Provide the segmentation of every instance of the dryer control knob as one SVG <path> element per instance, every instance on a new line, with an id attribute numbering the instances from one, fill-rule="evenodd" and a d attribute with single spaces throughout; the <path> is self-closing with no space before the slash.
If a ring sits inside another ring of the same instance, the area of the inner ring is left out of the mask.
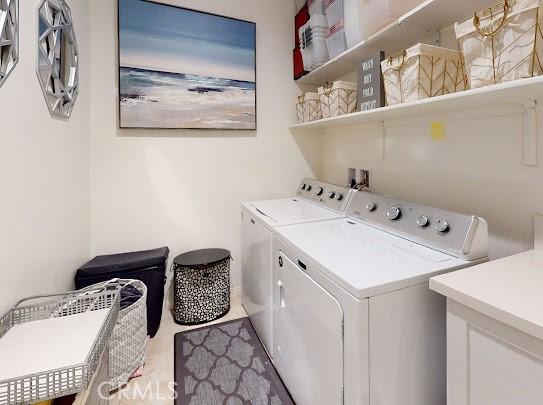
<path id="1" fill-rule="evenodd" d="M 335 192 L 329 192 L 328 195 L 329 198 L 332 199 L 336 196 Z"/>
<path id="2" fill-rule="evenodd" d="M 317 190 L 316 194 L 317 196 L 321 196 L 324 192 L 324 189 L 321 187 L 320 186 Z"/>
<path id="3" fill-rule="evenodd" d="M 376 210 L 377 208 L 377 207 L 376 203 L 372 202 L 369 202 L 366 206 L 366 208 L 368 212 L 372 212 Z"/>
<path id="4" fill-rule="evenodd" d="M 422 215 L 418 218 L 417 223 L 417 224 L 420 228 L 424 228 L 427 227 L 430 223 L 430 222 L 429 218 L 423 215 Z"/>
<path id="5" fill-rule="evenodd" d="M 435 226 L 436 231 L 440 233 L 445 233 L 449 232 L 450 228 L 450 226 L 448 222 L 444 220 L 438 220 L 438 221 Z"/>
<path id="6" fill-rule="evenodd" d="M 341 193 L 337 193 L 336 196 L 336 200 L 338 201 L 342 201 L 343 199 L 343 195 Z"/>
<path id="7" fill-rule="evenodd" d="M 311 185 L 307 185 L 306 190 L 306 191 L 310 192 L 308 191 L 311 191 L 312 187 Z"/>
<path id="8" fill-rule="evenodd" d="M 401 216 L 401 209 L 397 207 L 392 207 L 388 210 L 387 215 L 387 217 L 392 221 L 398 220 Z"/>
<path id="9" fill-rule="evenodd" d="M 306 186 L 305 182 L 301 187 L 302 190 L 305 190 L 307 186 Z"/>

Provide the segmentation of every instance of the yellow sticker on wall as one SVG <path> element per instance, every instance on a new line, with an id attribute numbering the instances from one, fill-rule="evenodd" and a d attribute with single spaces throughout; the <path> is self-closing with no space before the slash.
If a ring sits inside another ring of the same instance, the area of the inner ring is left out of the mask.
<path id="1" fill-rule="evenodd" d="M 431 136 L 433 140 L 442 140 L 446 137 L 445 124 L 442 122 L 433 122 L 431 125 Z"/>

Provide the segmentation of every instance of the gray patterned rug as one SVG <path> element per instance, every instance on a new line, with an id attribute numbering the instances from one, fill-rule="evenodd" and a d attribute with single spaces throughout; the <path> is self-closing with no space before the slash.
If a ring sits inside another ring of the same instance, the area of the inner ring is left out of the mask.
<path id="1" fill-rule="evenodd" d="M 178 388 L 176 405 L 290 405 L 294 404 L 267 356 L 248 318 L 240 319 L 176 334 L 175 339 L 175 380 Z"/>

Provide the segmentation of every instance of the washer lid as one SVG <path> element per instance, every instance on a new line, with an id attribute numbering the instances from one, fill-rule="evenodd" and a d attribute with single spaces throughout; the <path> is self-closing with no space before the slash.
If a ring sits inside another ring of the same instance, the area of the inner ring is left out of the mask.
<path id="1" fill-rule="evenodd" d="M 247 205 L 252 207 L 261 215 L 266 217 L 272 221 L 273 225 L 283 225 L 314 221 L 341 218 L 345 216 L 329 209 L 321 207 L 313 203 L 300 198 L 292 198 L 288 199 L 284 199 L 261 201 L 248 203 Z"/>
<path id="2" fill-rule="evenodd" d="M 274 230 L 280 238 L 287 243 L 304 258 L 312 262 L 319 270 L 352 295 L 360 299 L 385 293 L 425 282 L 432 276 L 458 268 L 465 267 L 473 263 L 461 260 L 455 257 L 409 241 L 363 224 L 346 219 L 327 221 L 278 227 Z"/>

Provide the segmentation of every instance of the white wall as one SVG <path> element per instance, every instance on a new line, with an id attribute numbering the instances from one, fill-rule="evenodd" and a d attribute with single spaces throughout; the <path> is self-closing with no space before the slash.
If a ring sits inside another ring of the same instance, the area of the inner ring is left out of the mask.
<path id="1" fill-rule="evenodd" d="M 497 258 L 529 249 L 533 243 L 533 214 L 543 213 L 543 166 L 531 167 L 524 165 L 523 121 L 517 107 L 492 111 L 468 111 L 461 114 L 447 114 L 440 116 L 417 118 L 386 123 L 385 148 L 385 159 L 380 158 L 378 146 L 378 131 L 362 129 L 330 132 L 323 136 L 323 178 L 328 181 L 345 183 L 348 167 L 369 168 L 371 172 L 371 186 L 374 191 L 450 210 L 483 216 L 489 222 L 491 258 Z M 431 122 L 444 122 L 446 135 L 441 139 L 434 139 L 431 134 Z M 451 28 L 442 33 L 443 46 L 453 48 L 457 46 Z M 540 113 L 539 162 L 543 165 L 543 120 Z M 355 80 L 356 74 L 349 74 L 346 79 Z"/>
<path id="2" fill-rule="evenodd" d="M 116 2 L 109 0 L 93 0 L 91 6 L 92 36 L 92 109 L 91 113 L 92 163 L 92 252 L 96 254 L 152 248 L 167 244 L 171 250 L 171 257 L 191 249 L 211 247 L 223 247 L 231 250 L 235 261 L 232 265 L 233 286 L 240 286 L 240 205 L 242 201 L 291 195 L 302 176 L 320 175 L 320 143 L 302 137 L 292 138 L 287 127 L 296 120 L 293 105 L 297 89 L 292 79 L 292 60 L 294 6 L 291 0 L 272 1 L 248 0 L 166 1 L 169 3 L 256 22 L 257 26 L 257 92 L 258 130 L 245 132 L 170 130 L 119 130 L 117 120 L 117 83 L 116 34 Z"/>
<path id="3" fill-rule="evenodd" d="M 81 58 L 80 71 L 81 89 L 79 98 L 71 119 L 67 122 L 51 119 L 35 73 L 37 27 L 36 22 L 36 9 L 38 2 L 22 0 L 20 4 L 20 62 L 12 74 L 0 89 L 0 185 L 1 189 L 0 206 L 0 312 L 4 311 L 17 300 L 29 295 L 61 291 L 72 288 L 74 270 L 88 259 L 90 248 L 89 145 L 88 121 L 89 117 L 89 90 L 88 81 L 89 41 L 88 0 L 70 0 L 76 28 Z"/>
<path id="4" fill-rule="evenodd" d="M 325 135 L 323 139 L 323 176 L 326 181 L 344 182 L 348 167 L 370 168 L 371 172 L 371 183 L 373 191 L 455 211 L 479 215 L 488 219 L 491 236 L 491 256 L 495 258 L 525 250 L 532 246 L 533 238 L 532 216 L 536 213 L 543 213 L 543 167 L 528 167 L 523 164 L 523 131 L 521 115 L 504 115 L 492 117 L 471 119 L 460 119 L 435 118 L 444 122 L 446 130 L 445 138 L 438 140 L 432 139 L 429 121 L 402 122 L 386 129 L 385 158 L 381 159 L 378 153 L 376 131 L 350 131 Z M 539 146 L 543 149 L 543 142 L 540 137 Z"/>

